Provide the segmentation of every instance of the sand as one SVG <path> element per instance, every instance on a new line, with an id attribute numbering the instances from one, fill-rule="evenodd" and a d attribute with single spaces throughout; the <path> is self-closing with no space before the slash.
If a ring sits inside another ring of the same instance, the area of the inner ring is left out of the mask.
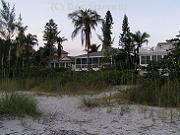
<path id="1" fill-rule="evenodd" d="M 60 97 L 46 96 L 43 95 L 39 96 L 35 96 L 38 104 L 38 108 L 43 114 L 40 118 L 34 119 L 30 117 L 20 118 L 0 118 L 0 135 L 90 135 L 94 134 L 101 135 L 144 135 L 142 134 L 151 135 L 180 135 L 180 110 L 176 109 L 161 108 L 155 107 L 151 107 L 136 105 L 119 105 L 112 107 L 103 107 L 91 108 L 82 107 L 81 104 L 82 97 L 78 96 L 70 97 L 66 96 Z"/>

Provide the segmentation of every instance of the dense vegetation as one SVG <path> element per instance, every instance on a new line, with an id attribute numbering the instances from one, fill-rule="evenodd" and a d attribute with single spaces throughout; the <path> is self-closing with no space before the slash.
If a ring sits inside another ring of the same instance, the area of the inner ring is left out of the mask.
<path id="1" fill-rule="evenodd" d="M 20 94 L 14 93 L 3 93 L 0 97 L 0 115 L 15 116 L 24 117 L 22 116 L 29 115 L 35 117 L 39 115 L 40 114 L 37 109 L 36 102 L 33 98 L 33 97 L 28 96 Z"/>
<path id="2" fill-rule="evenodd" d="M 169 107 L 180 107 L 180 79 L 178 78 L 155 78 L 157 79 L 151 78 L 146 78 L 142 80 L 139 81 L 141 82 L 137 83 L 138 85 L 138 86 L 129 90 L 128 91 L 127 93 L 131 102 L 141 104 L 154 106 Z"/>
<path id="3" fill-rule="evenodd" d="M 7 90 L 11 89 L 16 90 L 30 90 L 43 91 L 56 92 L 60 92 L 64 89 L 68 89 L 66 90 L 74 92 L 80 90 L 87 90 L 91 91 L 104 88 L 109 86 L 116 85 L 135 84 L 136 79 L 137 75 L 136 74 L 129 71 L 119 71 L 107 70 L 95 72 L 96 71 L 82 72 L 75 72 L 68 70 L 56 70 L 52 69 L 40 70 L 36 69 L 36 72 L 26 74 L 26 78 L 19 77 L 11 79 L 10 78 L 4 79 L 1 80 L 0 85 L 0 90 Z"/>
<path id="4" fill-rule="evenodd" d="M 102 43 L 102 49 L 106 56 L 105 60 L 109 60 L 109 56 L 112 56 L 113 60 L 112 66 L 107 69 L 103 69 L 99 71 L 78 72 L 62 69 L 50 69 L 48 66 L 50 60 L 54 59 L 55 53 L 59 59 L 61 56 L 61 52 L 63 48 L 62 43 L 67 40 L 64 36 L 60 36 L 60 32 L 57 25 L 52 18 L 45 25 L 45 29 L 43 34 L 44 46 L 39 48 L 37 51 L 33 47 L 38 44 L 37 36 L 30 33 L 25 33 L 28 27 L 23 24 L 22 17 L 20 16 L 16 18 L 15 8 L 10 6 L 7 2 L 1 0 L 2 5 L 0 9 L 0 91 L 16 91 L 21 90 L 42 91 L 58 93 L 71 94 L 84 93 L 88 91 L 90 92 L 96 90 L 102 90 L 109 86 L 120 85 L 136 85 L 133 88 L 125 92 L 126 97 L 130 102 L 158 106 L 180 107 L 180 41 L 179 36 L 173 39 L 168 41 L 172 43 L 174 47 L 165 58 L 158 62 L 151 62 L 146 69 L 147 73 L 145 76 L 139 76 L 136 70 L 142 68 L 138 66 L 139 60 L 138 54 L 140 48 L 143 44 L 148 42 L 150 35 L 145 32 L 138 31 L 132 34 L 129 24 L 128 18 L 125 14 L 119 40 L 119 49 L 112 48 L 113 41 L 112 34 L 113 19 L 110 11 L 107 11 L 105 19 L 101 19 L 100 15 L 96 11 L 88 10 L 78 10 L 68 15 L 74 25 L 75 28 L 72 34 L 72 38 L 75 38 L 78 33 L 81 33 L 82 44 L 85 44 L 85 49 L 89 55 L 90 52 L 96 52 L 100 46 L 95 44 L 91 44 L 91 38 L 92 30 L 95 30 L 100 21 L 102 24 L 102 36 L 98 35 Z M 1 106 L 0 105 L 1 114 L 10 114 L 13 109 L 24 107 L 24 109 L 18 116 L 32 111 L 27 109 L 25 106 L 33 105 L 32 112 L 35 112 L 35 103 L 31 102 L 31 104 L 27 98 L 22 98 L 18 95 L 14 95 L 11 102 L 11 97 L 7 95 L 0 100 Z M 4 101 L 13 104 L 3 104 Z M 19 104 L 19 101 L 26 104 Z M 5 110 L 6 107 L 12 110 Z"/>

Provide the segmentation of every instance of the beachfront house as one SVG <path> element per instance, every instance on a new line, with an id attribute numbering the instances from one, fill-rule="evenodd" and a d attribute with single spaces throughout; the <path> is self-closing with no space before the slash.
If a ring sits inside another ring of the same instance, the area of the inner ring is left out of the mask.
<path id="1" fill-rule="evenodd" d="M 70 56 L 68 56 L 68 52 L 67 52 L 63 50 L 62 50 L 61 54 L 61 58 L 59 59 L 57 54 L 55 54 L 55 58 L 54 59 L 50 61 L 49 66 L 50 68 L 54 68 L 58 69 L 63 68 L 71 68 L 69 69 L 73 68 L 74 62 L 74 57 Z"/>
<path id="2" fill-rule="evenodd" d="M 97 51 L 99 52 L 95 52 L 89 53 L 89 65 L 90 69 L 95 70 L 93 71 L 97 71 L 102 68 L 106 66 L 107 68 L 107 66 L 111 66 L 112 64 L 112 60 L 113 59 L 109 58 L 109 62 L 106 62 L 105 64 L 104 59 L 105 57 L 103 51 Z M 86 54 L 82 54 L 84 55 L 80 55 L 75 57 L 75 61 L 74 70 L 77 71 L 84 71 L 88 70 L 88 55 Z"/>
<path id="3" fill-rule="evenodd" d="M 167 56 L 168 51 L 174 46 L 171 43 L 167 42 L 161 42 L 163 43 L 158 43 L 156 47 L 154 48 L 147 49 L 143 48 L 140 49 L 139 57 L 140 61 L 139 65 L 145 67 L 147 66 L 150 61 L 158 61 L 162 59 L 162 57 L 163 59 L 166 54 Z"/>

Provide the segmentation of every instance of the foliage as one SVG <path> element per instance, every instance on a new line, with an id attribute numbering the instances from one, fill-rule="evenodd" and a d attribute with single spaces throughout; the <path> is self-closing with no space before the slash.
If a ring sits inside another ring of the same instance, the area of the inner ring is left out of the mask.
<path id="1" fill-rule="evenodd" d="M 95 52 L 99 52 L 98 51 L 101 45 L 93 44 L 91 46 L 90 44 L 89 53 Z M 88 51 L 87 49 L 86 51 Z"/>
<path id="2" fill-rule="evenodd" d="M 150 76 L 154 76 L 154 74 L 157 78 L 158 76 L 161 77 L 165 75 L 170 77 L 171 78 L 175 78 L 179 77 L 180 73 L 180 40 L 178 35 L 176 38 L 169 40 L 167 41 L 170 42 L 172 44 L 172 48 L 169 50 L 168 51 L 167 49 L 168 53 L 164 58 L 159 61 L 153 61 L 149 63 L 146 69 L 148 71 L 148 75 Z"/>
<path id="3" fill-rule="evenodd" d="M 164 58 L 157 62 L 158 61 L 151 61 L 146 68 L 147 74 L 137 83 L 137 87 L 129 90 L 129 95 L 130 101 L 137 103 L 151 105 L 155 106 L 174 107 L 179 107 L 180 105 L 180 84 L 180 77 L 179 79 L 180 67 L 179 65 L 180 61 L 180 40 L 178 35 L 176 38 L 168 41 L 168 42 L 172 43 L 173 47 L 171 50 L 166 50 L 168 51 L 168 55 Z"/>
<path id="4" fill-rule="evenodd" d="M 57 49 L 58 59 L 62 58 L 61 57 L 63 48 L 62 44 L 65 40 L 66 41 L 68 40 L 64 37 L 62 37 L 58 36 L 57 38 L 58 50 Z"/>
<path id="5" fill-rule="evenodd" d="M 97 103 L 97 101 L 93 99 L 89 99 L 83 98 L 82 101 L 82 105 L 88 108 L 92 108 L 97 107 L 100 105 L 98 101 Z"/>
<path id="6" fill-rule="evenodd" d="M 100 107 L 105 107 L 112 106 L 114 102 L 113 96 L 102 96 L 104 97 L 94 98 L 83 98 L 82 101 L 82 105 L 88 108 L 92 108 L 102 106 Z"/>
<path id="7" fill-rule="evenodd" d="M 107 49 L 110 48 L 113 42 L 111 35 L 112 35 L 112 31 L 113 19 L 110 11 L 107 11 L 106 14 L 105 18 L 102 25 L 102 30 L 103 36 L 102 38 L 99 34 L 99 39 L 102 41 L 103 49 Z"/>
<path id="8" fill-rule="evenodd" d="M 58 92 L 65 91 L 65 90 L 73 92 L 79 90 L 77 89 L 93 91 L 94 90 L 100 90 L 108 86 L 115 85 L 131 84 L 135 84 L 137 76 L 137 75 L 129 71 L 108 71 L 110 70 L 105 71 L 101 71 L 95 72 L 96 71 L 83 72 L 63 71 L 58 71 L 50 69 L 36 69 L 36 72 L 31 72 L 25 73 L 26 78 L 20 78 L 22 77 L 11 79 L 1 80 L 0 85 L 0 90 L 7 90 L 13 88 L 13 90 L 32 90 L 41 91 Z"/>
<path id="9" fill-rule="evenodd" d="M 146 75 L 148 78 L 152 78 L 156 79 L 161 77 L 162 73 L 165 73 L 163 72 L 159 72 L 161 71 L 161 67 L 160 63 L 162 62 L 158 61 L 160 62 L 155 61 L 151 61 L 146 68 L 145 68 L 147 72 Z"/>
<path id="10" fill-rule="evenodd" d="M 35 56 L 37 61 L 39 61 L 40 64 L 39 65 L 47 66 L 49 61 L 55 58 L 57 59 L 61 59 L 62 52 L 63 48 L 62 44 L 64 41 L 68 41 L 67 40 L 63 35 L 62 37 L 58 35 L 62 32 L 60 31 L 58 31 L 58 26 L 54 21 L 53 19 L 50 19 L 49 22 L 46 23 L 43 37 L 43 40 L 46 42 L 44 47 L 42 47 L 37 51 Z M 56 56 L 55 54 L 57 54 L 57 58 Z M 56 46 L 57 44 L 57 48 Z"/>
<path id="11" fill-rule="evenodd" d="M 126 70 L 127 69 L 132 69 L 133 67 L 133 60 L 134 46 L 133 41 L 131 35 L 129 24 L 128 19 L 128 18 L 125 14 L 122 27 L 122 33 L 120 35 L 119 45 L 122 49 L 122 52 L 121 52 L 124 57 L 123 59 L 120 60 L 124 63 Z"/>
<path id="12" fill-rule="evenodd" d="M 2 1 L 2 7 L 0 10 L 0 18 L 1 28 L 0 32 L 1 38 L 1 45 L 0 49 L 1 53 L 0 57 L 2 77 L 3 77 L 7 76 L 12 77 L 19 73 L 26 66 L 30 66 L 30 63 L 32 63 L 32 56 L 35 51 L 33 48 L 37 43 L 37 39 L 35 35 L 29 34 L 26 35 L 25 33 L 27 29 L 27 26 L 23 26 L 22 19 L 20 15 L 17 22 L 16 20 L 15 7 L 14 5 L 11 9 L 11 5 L 3 0 Z"/>
<path id="13" fill-rule="evenodd" d="M 36 104 L 35 99 L 31 98 L 33 97 L 17 94 L 18 93 L 5 93 L 0 96 L 0 115 L 4 115 L 17 116 L 22 117 L 26 115 L 34 116 L 38 116 L 39 114 L 37 110 L 37 108 Z"/>
<path id="14" fill-rule="evenodd" d="M 135 62 L 137 66 L 139 63 L 139 51 L 142 46 L 144 43 L 148 43 L 148 38 L 151 36 L 149 34 L 145 32 L 143 33 L 142 33 L 139 31 L 135 32 L 135 35 L 133 32 L 131 36 L 132 36 L 132 39 L 134 43 L 135 48 L 134 48 Z"/>
<path id="15" fill-rule="evenodd" d="M 169 74 L 171 75 L 169 76 L 174 76 L 178 77 L 180 74 L 180 34 L 176 36 L 177 37 L 168 41 L 169 42 L 173 44 L 173 48 L 171 50 L 170 49 L 168 54 L 164 59 L 164 60 L 162 64 L 162 68 Z"/>
<path id="16" fill-rule="evenodd" d="M 153 106 L 172 107 L 179 107 L 180 105 L 180 90 L 179 92 L 180 86 L 180 82 L 179 78 L 174 78 L 173 80 L 169 78 L 165 78 L 157 78 L 156 79 L 152 78 L 153 79 L 147 78 L 143 80 L 140 80 L 137 87 L 133 88 L 128 91 L 129 99 L 130 101 L 135 103 L 149 105 Z"/>
<path id="17" fill-rule="evenodd" d="M 104 56 L 105 56 L 103 60 L 103 63 L 109 63 L 109 59 L 111 58 L 112 54 L 112 45 L 114 41 L 111 36 L 112 36 L 112 31 L 113 19 L 110 11 L 107 11 L 104 19 L 102 23 L 102 29 L 101 27 L 102 32 L 102 36 L 100 35 L 98 35 L 98 38 L 101 40 L 102 44 L 102 48 L 101 52 L 102 51 Z"/>
<path id="18" fill-rule="evenodd" d="M 145 32 L 143 33 L 140 32 L 142 31 L 138 31 L 134 33 L 132 33 L 132 35 L 133 41 L 136 46 L 135 50 L 138 55 L 139 51 L 139 50 L 144 43 L 148 43 L 148 38 L 151 36 L 149 34 Z"/>
<path id="19" fill-rule="evenodd" d="M 8 3 L 3 0 L 1 0 L 2 8 L 0 10 L 0 22 L 1 28 L 0 35 L 4 38 L 2 39 L 8 40 L 10 41 L 14 36 L 16 28 L 16 23 L 15 19 L 16 21 L 15 10 L 15 6 L 13 6 L 11 7 L 9 3 Z"/>
<path id="20" fill-rule="evenodd" d="M 57 37 L 60 32 L 58 31 L 58 27 L 56 23 L 55 23 L 53 19 L 50 19 L 49 22 L 46 23 L 43 37 L 43 40 L 47 42 L 45 44 L 46 51 L 43 53 L 47 53 L 45 54 L 46 58 L 45 57 L 46 61 L 48 61 L 54 57 L 54 53 L 56 52 L 55 45 L 57 41 Z"/>
<path id="21" fill-rule="evenodd" d="M 82 46 L 84 43 L 85 40 L 85 49 L 87 49 L 88 57 L 88 69 L 89 67 L 89 51 L 91 43 L 91 39 L 92 29 L 96 30 L 95 29 L 97 25 L 98 23 L 98 22 L 102 21 L 100 17 L 97 12 L 89 9 L 87 10 L 81 10 L 75 11 L 72 13 L 68 14 L 68 16 L 71 20 L 72 18 L 72 22 L 74 25 L 75 29 L 72 34 L 72 38 L 75 38 L 80 31 L 81 34 L 81 36 Z"/>

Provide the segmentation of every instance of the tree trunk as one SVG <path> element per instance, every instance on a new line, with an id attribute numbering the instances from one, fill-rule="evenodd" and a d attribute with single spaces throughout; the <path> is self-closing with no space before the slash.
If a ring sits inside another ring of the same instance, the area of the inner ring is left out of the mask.
<path id="1" fill-rule="evenodd" d="M 1 63 L 2 71 L 1 70 L 2 74 L 2 78 L 4 78 L 4 55 L 2 55 Z"/>
<path id="2" fill-rule="evenodd" d="M 87 52 L 87 58 L 88 56 L 87 63 L 87 68 L 89 72 L 90 68 L 90 62 L 89 51 L 91 43 L 90 42 L 90 28 L 89 27 L 85 30 L 86 42 L 86 46 L 88 51 Z"/>
<path id="3" fill-rule="evenodd" d="M 89 51 L 89 47 L 88 45 L 88 50 L 87 54 L 88 58 L 87 61 L 88 67 L 87 68 L 89 72 L 90 69 L 90 62 Z"/>
<path id="4" fill-rule="evenodd" d="M 139 60 L 139 50 L 141 46 L 142 45 L 138 45 L 137 50 L 136 61 L 137 59 L 136 63 L 137 61 L 137 65 L 138 65 L 140 61 Z"/>
<path id="5" fill-rule="evenodd" d="M 10 75 L 11 69 L 11 46 L 10 44 L 8 55 L 8 75 Z"/>
<path id="6" fill-rule="evenodd" d="M 62 59 L 61 58 L 63 48 L 62 48 L 61 44 L 58 44 L 58 60 Z"/>

